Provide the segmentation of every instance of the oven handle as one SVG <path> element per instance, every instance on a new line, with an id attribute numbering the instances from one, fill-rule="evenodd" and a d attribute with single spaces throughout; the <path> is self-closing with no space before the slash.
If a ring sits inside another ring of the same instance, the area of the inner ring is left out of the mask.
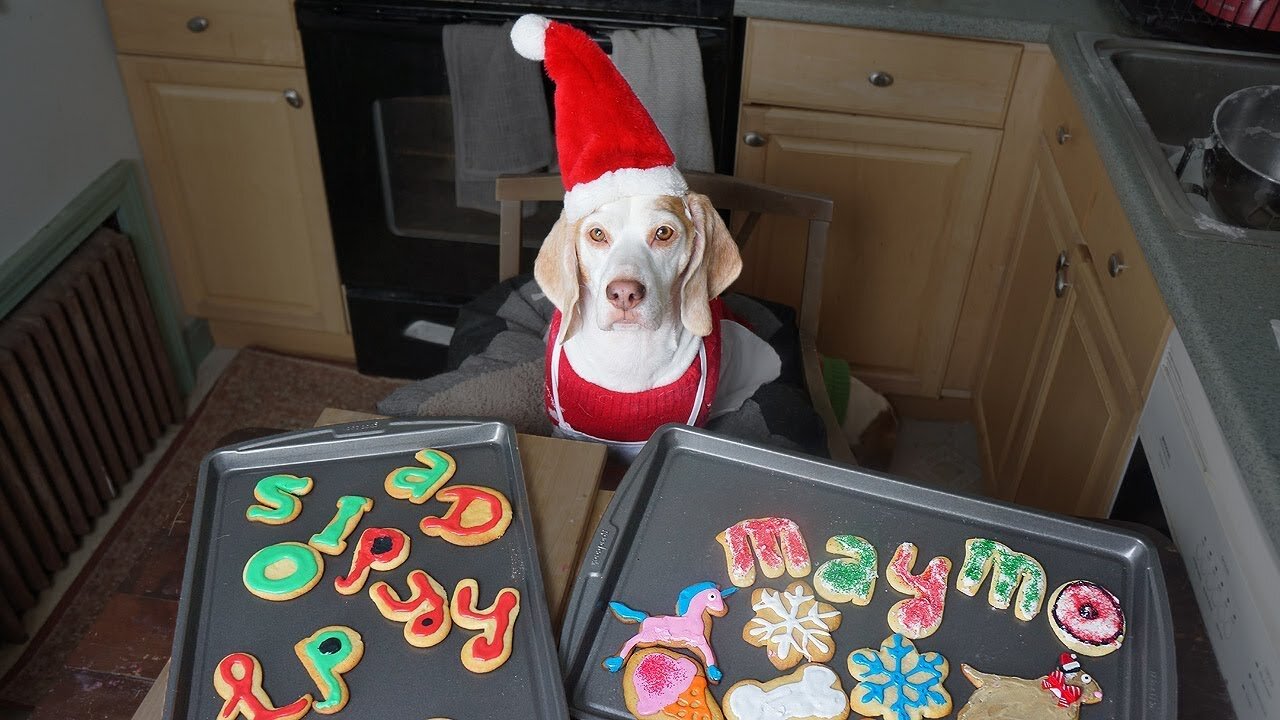
<path id="1" fill-rule="evenodd" d="M 332 24 L 333 19 L 342 18 L 344 22 L 359 21 L 374 23 L 406 23 L 433 25 L 475 22 L 505 22 L 516 18 L 522 13 L 511 8 L 497 9 L 470 6 L 464 8 L 433 7 L 429 8 L 379 4 L 334 2 L 330 0 L 296 0 L 295 5 L 299 29 L 343 29 Z M 699 31 L 699 38 L 722 35 L 730 21 L 703 17 L 667 15 L 651 18 L 605 17 L 566 13 L 542 12 L 548 18 L 571 23 L 587 32 L 597 41 L 607 38 L 607 34 L 613 30 L 653 27 L 689 27 Z M 529 9 L 543 11 L 542 7 Z"/>

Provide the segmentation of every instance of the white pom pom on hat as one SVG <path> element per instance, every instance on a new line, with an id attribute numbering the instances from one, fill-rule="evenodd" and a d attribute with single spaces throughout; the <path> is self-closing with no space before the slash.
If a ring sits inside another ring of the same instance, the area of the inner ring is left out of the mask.
<path id="1" fill-rule="evenodd" d="M 543 60 L 545 56 L 545 43 L 546 31 L 550 23 L 547 18 L 534 14 L 527 14 L 520 17 L 514 24 L 511 30 L 511 36 L 512 44 L 517 53 L 530 60 L 537 61 Z"/>

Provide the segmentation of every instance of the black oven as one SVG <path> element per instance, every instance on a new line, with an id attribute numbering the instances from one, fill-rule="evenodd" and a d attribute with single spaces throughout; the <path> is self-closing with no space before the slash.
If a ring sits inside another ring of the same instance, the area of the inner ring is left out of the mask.
<path id="1" fill-rule="evenodd" d="M 530 11 L 573 23 L 607 46 L 610 30 L 682 26 L 695 28 L 703 66 L 716 171 L 732 172 L 739 67 L 731 0 L 700 1 L 542 0 L 487 2 L 412 0 L 296 0 L 295 8 L 301 35 L 338 266 L 347 302 L 359 369 L 365 373 L 398 377 L 423 377 L 445 369 L 447 338 L 462 305 L 496 283 L 498 215 L 456 205 L 449 92 L 442 37 L 446 25 L 467 23 L 502 24 Z M 525 247 L 536 248 L 559 213 L 559 207 L 545 206 L 525 222 Z M 552 88 L 544 73 L 544 94 L 550 108 Z M 534 253 L 526 251 L 523 270 L 529 270 Z"/>

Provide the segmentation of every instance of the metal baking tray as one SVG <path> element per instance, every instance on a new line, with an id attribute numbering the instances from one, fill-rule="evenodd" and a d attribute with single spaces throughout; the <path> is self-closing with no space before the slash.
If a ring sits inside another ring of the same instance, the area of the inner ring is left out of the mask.
<path id="1" fill-rule="evenodd" d="M 621 677 L 602 668 L 603 659 L 616 653 L 637 627 L 619 622 L 605 608 L 612 599 L 652 614 L 672 614 L 681 588 L 708 579 L 729 587 L 724 552 L 714 536 L 739 520 L 765 516 L 785 516 L 800 525 L 815 567 L 832 556 L 823 550 L 828 536 L 847 533 L 862 536 L 876 548 L 881 573 L 868 606 L 831 603 L 842 612 L 842 624 L 833 634 L 837 649 L 828 664 L 840 676 L 846 696 L 854 687 L 846 658 L 858 648 L 875 647 L 891 634 L 886 615 L 893 603 L 906 598 L 887 583 L 883 573 L 897 545 L 909 540 L 918 546 L 917 573 L 933 556 L 944 555 L 953 562 L 942 625 L 932 636 L 914 641 L 919 651 L 939 651 L 951 664 L 945 684 L 957 713 L 974 690 L 959 669 L 965 662 L 983 671 L 1035 679 L 1052 671 L 1064 650 L 1047 623 L 1047 606 L 1028 623 L 987 605 L 987 581 L 974 598 L 955 590 L 955 579 L 964 560 L 964 541 L 971 537 L 989 537 L 1036 558 L 1046 568 L 1047 594 L 1067 580 L 1088 579 L 1104 585 L 1122 601 L 1128 632 L 1121 649 L 1103 658 L 1079 657 L 1084 669 L 1100 683 L 1105 699 L 1081 710 L 1085 719 L 1165 720 L 1176 716 L 1176 678 L 1170 610 L 1157 551 L 1146 539 L 1133 533 L 976 497 L 943 492 L 807 457 L 755 447 L 690 428 L 669 426 L 656 433 L 629 470 L 595 532 L 573 587 L 561 636 L 561 655 L 572 716 L 589 720 L 630 719 L 623 701 Z M 742 629 L 751 617 L 751 587 L 726 598 L 728 614 L 713 620 L 711 640 L 725 678 L 711 690 L 717 701 L 734 682 L 748 678 L 764 681 L 783 675 L 769 663 L 765 650 L 742 641 Z M 785 588 L 791 577 L 767 578 L 758 572 L 754 587 Z"/>
<path id="2" fill-rule="evenodd" d="M 309 692 L 319 700 L 318 689 L 293 652 L 295 642 L 332 623 L 350 626 L 361 634 L 366 650 L 360 663 L 344 676 L 350 689 L 350 703 L 335 717 L 419 720 L 426 717 L 485 717 L 500 709 L 521 708 L 521 717 L 568 718 L 514 430 L 505 423 L 444 420 L 376 420 L 284 434 L 215 450 L 202 462 L 176 632 L 165 717 L 172 720 L 214 717 L 222 705 L 211 681 L 218 661 L 235 650 L 255 655 L 262 664 L 265 690 L 279 707 Z M 368 596 L 367 585 L 382 579 L 404 594 L 410 569 L 424 568 L 451 593 L 458 579 L 476 578 L 482 606 L 487 606 L 501 587 L 519 588 L 522 605 L 514 627 L 513 652 L 504 665 L 487 674 L 471 674 L 460 662 L 461 646 L 476 633 L 454 625 L 442 643 L 424 650 L 410 646 L 403 638 L 402 625 L 383 618 Z M 413 453 L 427 446 L 448 451 L 458 464 L 451 482 L 490 486 L 506 494 L 513 509 L 513 521 L 502 538 L 478 547 L 457 547 L 416 528 L 422 516 L 441 513 L 448 505 L 435 499 L 419 505 L 389 497 L 382 486 L 386 475 L 397 467 L 416 465 Z M 305 542 L 333 517 L 338 496 L 354 494 L 373 498 L 374 505 L 349 537 L 345 555 L 326 556 L 322 580 L 295 600 L 276 602 L 260 599 L 246 590 L 240 577 L 246 560 L 260 548 L 281 541 Z M 348 570 L 354 544 L 362 528 L 396 526 L 412 537 L 409 558 L 395 570 L 372 573 L 363 591 L 346 597 L 333 590 L 334 579 Z M 273 526 L 245 520 L 257 480 L 274 472 L 313 477 L 314 489 L 302 498 L 303 512 L 290 523 Z"/>

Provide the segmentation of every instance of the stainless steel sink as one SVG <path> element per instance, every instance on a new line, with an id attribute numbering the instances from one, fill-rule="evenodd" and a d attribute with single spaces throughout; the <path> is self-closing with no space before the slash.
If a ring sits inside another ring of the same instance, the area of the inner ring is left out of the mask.
<path id="1" fill-rule="evenodd" d="M 1136 158 L 1165 216 L 1176 228 L 1192 233 L 1208 233 L 1235 240 L 1280 243 L 1280 232 L 1248 229 L 1224 223 L 1213 216 L 1203 199 L 1187 191 L 1197 180 L 1194 169 L 1179 179 L 1174 170 L 1189 141 L 1210 136 L 1213 113 L 1220 100 L 1240 88 L 1264 84 L 1280 84 L 1280 55 L 1223 50 L 1166 42 L 1082 33 L 1076 37 L 1103 85 L 1112 93 L 1128 126 L 1126 131 L 1137 147 Z"/>

